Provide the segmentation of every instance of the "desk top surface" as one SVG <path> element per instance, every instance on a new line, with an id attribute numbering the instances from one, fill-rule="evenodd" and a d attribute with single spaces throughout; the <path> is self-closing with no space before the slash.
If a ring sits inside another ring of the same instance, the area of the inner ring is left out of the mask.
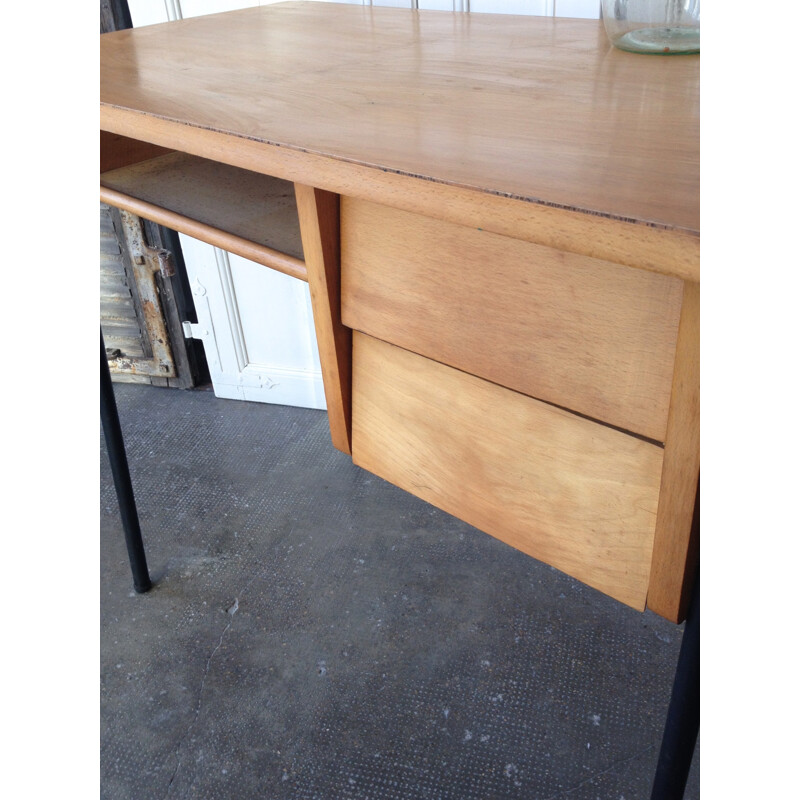
<path id="1" fill-rule="evenodd" d="M 659 57 L 626 53 L 611 47 L 599 21 L 499 15 L 427 12 L 322 3 L 289 2 L 101 35 L 101 105 L 354 163 L 548 205 L 689 232 L 699 233 L 699 56 Z"/>

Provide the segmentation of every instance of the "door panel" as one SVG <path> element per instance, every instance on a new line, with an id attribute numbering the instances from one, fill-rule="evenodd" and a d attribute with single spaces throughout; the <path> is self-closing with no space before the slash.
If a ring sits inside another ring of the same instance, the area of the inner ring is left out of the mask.
<path id="1" fill-rule="evenodd" d="M 307 284 L 181 234 L 181 243 L 199 322 L 191 327 L 192 336 L 204 342 L 215 394 L 221 397 L 321 409 L 326 407 Z"/>

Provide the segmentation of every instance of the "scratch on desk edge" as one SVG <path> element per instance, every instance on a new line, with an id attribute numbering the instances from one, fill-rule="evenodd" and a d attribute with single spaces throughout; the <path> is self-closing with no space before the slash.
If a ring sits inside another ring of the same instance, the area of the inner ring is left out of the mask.
<path id="1" fill-rule="evenodd" d="M 480 193 L 551 208 L 645 227 L 699 238 L 699 231 L 693 229 L 650 220 L 622 215 L 550 201 L 543 198 L 526 196 L 514 193 L 444 179 L 347 157 L 310 148 L 262 138 L 199 124 L 178 120 L 164 115 L 154 114 L 109 103 L 102 102 L 100 106 L 148 118 L 156 119 L 183 127 L 193 128 L 277 148 L 282 148 L 296 152 L 375 170 L 385 173 L 457 188 L 470 190 Z"/>

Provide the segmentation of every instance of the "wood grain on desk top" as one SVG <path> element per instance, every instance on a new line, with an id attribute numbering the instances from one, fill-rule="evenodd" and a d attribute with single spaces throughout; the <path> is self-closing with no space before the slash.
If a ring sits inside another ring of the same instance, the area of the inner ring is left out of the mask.
<path id="1" fill-rule="evenodd" d="M 692 233 L 699 232 L 699 57 L 653 57 L 625 53 L 610 46 L 599 21 L 435 12 L 312 3 L 291 2 L 101 35 L 101 105 L 328 157 L 558 207 Z"/>

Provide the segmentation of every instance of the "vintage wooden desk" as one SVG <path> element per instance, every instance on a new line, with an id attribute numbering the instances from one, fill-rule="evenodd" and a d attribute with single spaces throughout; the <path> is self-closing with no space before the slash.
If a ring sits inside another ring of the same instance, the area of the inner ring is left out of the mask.
<path id="1" fill-rule="evenodd" d="M 101 200 L 309 282 L 333 443 L 360 465 L 513 546 L 640 610 L 646 607 L 678 623 L 685 617 L 699 548 L 693 529 L 699 474 L 699 57 L 642 57 L 612 49 L 598 21 L 433 12 L 289 2 L 101 36 Z"/>

